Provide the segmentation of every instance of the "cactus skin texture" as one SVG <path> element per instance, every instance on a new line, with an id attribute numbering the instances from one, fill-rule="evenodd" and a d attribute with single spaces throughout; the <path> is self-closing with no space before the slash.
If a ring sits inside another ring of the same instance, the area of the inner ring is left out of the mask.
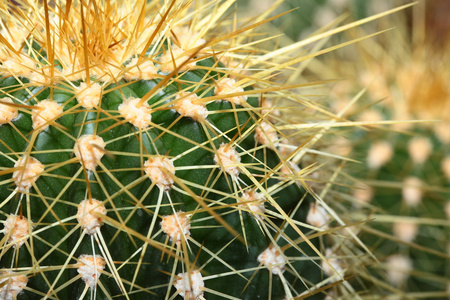
<path id="1" fill-rule="evenodd" d="M 284 156 L 278 145 L 280 134 L 260 108 L 258 81 L 266 81 L 270 72 L 253 78 L 240 74 L 240 69 L 224 68 L 230 61 L 227 50 L 235 36 L 246 30 L 228 34 L 228 41 L 217 33 L 226 32 L 218 21 L 233 1 L 215 1 L 216 8 L 175 1 L 130 2 L 89 1 L 45 4 L 30 3 L 2 9 L 4 24 L 1 43 L 0 170 L 0 204 L 3 227 L 0 252 L 1 264 L 2 299 L 141 299 L 225 299 L 275 299 L 290 298 L 305 293 L 324 277 L 317 263 L 305 257 L 318 254 L 316 241 L 305 237 L 298 223 L 304 222 L 309 207 L 289 156 Z"/>

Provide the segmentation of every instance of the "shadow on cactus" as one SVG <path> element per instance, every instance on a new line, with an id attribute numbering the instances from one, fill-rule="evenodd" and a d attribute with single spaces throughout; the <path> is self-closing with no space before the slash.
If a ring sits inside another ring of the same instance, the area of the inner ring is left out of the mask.
<path id="1" fill-rule="evenodd" d="M 190 2 L 172 1 L 132 2 L 86 1 L 48 4 L 30 1 L 16 6 L 2 7 L 0 106 L 0 204 L 2 222 L 0 294 L 4 299 L 204 299 L 279 299 L 319 295 L 342 276 L 343 269 L 330 258 L 333 252 L 320 250 L 318 238 L 327 232 L 330 208 L 310 208 L 312 190 L 305 182 L 308 175 L 318 168 L 315 164 L 298 166 L 306 150 L 290 143 L 298 133 L 283 130 L 284 120 L 275 113 L 275 107 L 259 102 L 284 97 L 297 104 L 305 103 L 286 91 L 303 85 L 285 87 L 270 80 L 283 69 L 302 61 L 296 58 L 277 65 L 256 51 L 255 45 L 265 40 L 249 42 L 253 28 L 269 21 L 261 21 L 247 27 L 240 27 L 224 18 L 235 1 Z M 309 102 L 308 109 L 322 110 Z"/>

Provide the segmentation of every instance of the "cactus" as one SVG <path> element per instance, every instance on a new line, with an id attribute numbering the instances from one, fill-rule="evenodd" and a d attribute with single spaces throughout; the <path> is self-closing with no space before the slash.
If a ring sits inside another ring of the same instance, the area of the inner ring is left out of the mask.
<path id="1" fill-rule="evenodd" d="M 324 256 L 334 256 L 319 249 L 316 228 L 330 223 L 309 217 L 310 226 L 305 223 L 311 200 L 304 179 L 314 166 L 298 169 L 303 148 L 289 144 L 289 135 L 273 124 L 284 122 L 261 100 L 282 95 L 298 100 L 285 92 L 288 88 L 271 82 L 272 75 L 301 60 L 288 61 L 278 67 L 270 63 L 258 65 L 258 56 L 251 44 L 244 43 L 245 35 L 259 23 L 233 30 L 224 18 L 233 1 L 187 2 L 173 1 L 87 1 L 23 2 L 2 5 L 0 105 L 0 205 L 2 223 L 0 293 L 2 299 L 157 299 L 170 298 L 200 299 L 207 298 L 277 299 L 320 294 L 318 283 L 329 274 L 342 279 L 342 269 Z M 263 68 L 251 75 L 245 74 L 245 65 Z M 325 269 L 325 276 L 320 267 L 322 261 Z"/>
<path id="2" fill-rule="evenodd" d="M 449 48 L 448 39 L 441 39 L 449 25 L 444 17 L 438 25 L 440 6 L 447 3 L 421 1 L 415 6 L 387 19 L 386 23 L 397 29 L 376 40 L 372 40 L 359 44 L 355 52 L 341 52 L 342 56 L 335 56 L 325 63 L 330 67 L 326 76 L 348 79 L 337 84 L 332 95 L 337 111 L 346 106 L 354 95 L 362 90 L 364 94 L 343 117 L 363 125 L 360 130 L 343 134 L 348 138 L 343 141 L 354 150 L 352 157 L 364 163 L 352 166 L 348 173 L 353 176 L 354 196 L 353 203 L 356 218 L 365 220 L 369 214 L 371 220 L 362 226 L 359 236 L 378 258 L 380 262 L 361 275 L 365 282 L 364 290 L 370 288 L 371 292 L 403 299 L 429 298 L 446 299 L 450 293 L 449 271 L 450 247 L 449 223 L 450 215 L 449 193 L 450 169 L 448 146 L 450 142 L 450 125 L 449 121 L 450 91 L 447 83 L 449 76 Z M 413 26 L 408 24 L 411 17 Z"/>

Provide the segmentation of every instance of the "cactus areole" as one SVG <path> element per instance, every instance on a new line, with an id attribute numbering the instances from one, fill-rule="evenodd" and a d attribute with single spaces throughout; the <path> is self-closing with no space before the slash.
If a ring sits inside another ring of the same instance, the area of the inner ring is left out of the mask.
<path id="1" fill-rule="evenodd" d="M 120 2 L 95 0 L 45 4 L 32 1 L 3 10 L 0 47 L 0 205 L 2 228 L 0 259 L 2 299 L 165 299 L 224 299 L 230 297 L 245 299 L 276 299 L 309 293 L 321 276 L 319 267 L 307 259 L 289 259 L 311 253 L 311 245 L 300 241 L 298 221 L 303 222 L 309 205 L 298 206 L 304 193 L 296 180 L 281 175 L 280 170 L 286 163 L 276 147 L 276 126 L 261 126 L 263 118 L 259 104 L 258 80 L 226 67 L 230 42 L 219 37 L 226 32 L 218 20 L 233 1 L 213 1 L 219 9 L 196 4 L 189 7 L 182 1 Z M 272 273 L 273 266 L 259 263 L 258 256 L 270 247 L 283 257 L 283 264 L 275 267 L 285 272 Z M 28 282 L 22 290 L 7 286 L 15 276 L 26 276 Z M 255 132 L 270 142 L 266 145 L 255 140 Z M 260 195 L 256 202 L 243 195 L 250 192 Z M 262 206 L 257 214 L 250 208 L 256 205 Z M 227 89 L 217 85 L 227 81 Z"/>

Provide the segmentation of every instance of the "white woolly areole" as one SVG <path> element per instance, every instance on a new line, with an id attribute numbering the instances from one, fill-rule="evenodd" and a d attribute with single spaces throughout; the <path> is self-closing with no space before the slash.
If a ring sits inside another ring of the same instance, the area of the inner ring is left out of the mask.
<path id="1" fill-rule="evenodd" d="M 87 170 L 93 171 L 97 167 L 98 163 L 104 155 L 106 143 L 104 141 L 100 136 L 94 135 L 82 135 L 76 142 L 74 148 L 74 152 L 76 157 L 77 157 Z"/>
<path id="2" fill-rule="evenodd" d="M 391 144 L 387 142 L 383 141 L 374 144 L 370 147 L 367 159 L 367 163 L 369 168 L 372 169 L 378 169 L 390 161 L 393 155 L 393 149 Z"/>
<path id="3" fill-rule="evenodd" d="M 133 125 L 140 129 L 144 129 L 149 127 L 151 123 L 151 110 L 149 105 L 147 101 L 145 101 L 140 105 L 141 98 L 130 97 L 130 98 L 124 100 L 122 104 L 119 105 L 118 109 L 120 114 Z"/>
<path id="4" fill-rule="evenodd" d="M 216 81 L 215 85 L 214 94 L 217 95 L 225 95 L 244 92 L 244 88 L 236 86 L 236 81 L 233 79 L 224 77 Z M 244 96 L 233 96 L 224 98 L 222 99 L 240 105 L 244 105 L 245 102 L 246 104 L 247 96 L 243 95 Z"/>
<path id="5" fill-rule="evenodd" d="M 28 191 L 37 180 L 42 172 L 44 171 L 44 167 L 40 161 L 33 157 L 27 156 L 25 155 L 16 161 L 14 168 L 17 168 L 12 177 L 15 183 L 19 190 L 19 191 L 24 192 Z"/>
<path id="6" fill-rule="evenodd" d="M 239 155 L 237 151 L 232 147 L 227 144 L 222 143 L 214 157 L 215 163 L 221 165 L 221 166 L 225 172 L 234 177 L 236 177 L 240 174 L 239 166 L 238 166 L 241 160 Z"/>
<path id="7" fill-rule="evenodd" d="M 338 278 L 343 277 L 345 272 L 341 265 L 341 263 L 339 259 L 335 258 L 327 258 L 326 260 L 322 261 L 322 268 L 325 274 L 331 277 L 336 275 L 336 280 L 338 280 Z M 326 249 L 325 250 L 325 255 L 326 257 L 330 257 L 334 255 L 332 249 L 328 248 Z"/>
<path id="8" fill-rule="evenodd" d="M 85 76 L 84 68 L 82 64 L 75 58 L 73 62 L 69 62 L 65 65 L 61 75 L 65 79 L 69 81 L 73 81 L 82 80 Z"/>
<path id="9" fill-rule="evenodd" d="M 203 295 L 204 282 L 202 276 L 200 272 L 196 270 L 189 273 L 181 273 L 177 274 L 177 278 L 174 282 L 174 286 L 182 297 L 185 299 L 194 300 L 200 299 Z"/>
<path id="10" fill-rule="evenodd" d="M 409 276 L 409 274 L 412 270 L 413 264 L 410 258 L 406 256 L 396 254 L 388 257 L 386 261 L 387 272 L 387 276 L 390 282 L 394 284 L 395 286 L 399 287 L 403 285 Z"/>
<path id="11" fill-rule="evenodd" d="M 18 117 L 18 108 L 15 107 L 11 105 L 6 104 L 3 103 L 10 103 L 14 103 L 11 98 L 7 97 L 3 97 L 5 98 L 0 98 L 0 102 L 5 102 L 0 104 L 0 125 L 5 124 L 9 122 Z"/>
<path id="12" fill-rule="evenodd" d="M 189 117 L 196 121 L 201 121 L 207 118 L 208 114 L 208 110 L 204 104 L 197 104 L 194 102 L 200 99 L 195 93 L 182 92 L 176 95 L 176 101 L 172 107 L 181 115 L 185 117 Z"/>
<path id="13" fill-rule="evenodd" d="M 145 172 L 152 182 L 154 182 L 160 189 L 169 190 L 172 186 L 174 182 L 170 174 L 175 174 L 175 168 L 172 161 L 166 157 L 150 157 L 144 164 L 144 170 Z"/>
<path id="14" fill-rule="evenodd" d="M 89 86 L 84 82 L 83 81 L 77 89 L 77 99 L 78 103 L 82 105 L 83 107 L 87 109 L 91 109 L 97 107 L 98 107 L 102 94 L 102 87 L 97 83 L 93 83 Z"/>
<path id="15" fill-rule="evenodd" d="M 5 236 L 9 236 L 8 243 L 14 244 L 14 248 L 20 248 L 25 242 L 28 238 L 30 234 L 30 229 L 28 225 L 28 219 L 22 216 L 15 215 L 11 214 L 7 218 L 4 224 L 4 229 L 0 232 L 3 232 Z"/>
<path id="16" fill-rule="evenodd" d="M 412 139 L 411 139 L 408 144 L 408 152 L 411 158 L 415 164 L 422 164 L 427 160 L 431 153 L 432 149 L 432 145 L 429 139 L 424 137 L 416 137 Z"/>
<path id="17" fill-rule="evenodd" d="M 265 208 L 263 203 L 266 199 L 263 194 L 262 194 L 250 189 L 245 191 L 242 195 L 241 199 L 238 199 L 239 201 L 244 202 L 250 202 L 252 203 L 247 203 L 243 205 L 247 205 L 251 212 L 255 212 L 252 215 L 256 218 L 260 220 L 262 219 L 262 214 L 266 213 L 265 212 Z"/>
<path id="18" fill-rule="evenodd" d="M 417 224 L 409 222 L 397 222 L 393 224 L 393 230 L 394 236 L 395 236 L 402 241 L 409 243 L 410 243 L 416 238 L 417 234 L 418 228 Z"/>
<path id="19" fill-rule="evenodd" d="M 260 103 L 261 110 L 261 114 L 267 118 L 272 119 L 274 118 L 272 117 L 279 118 L 281 115 L 281 113 L 279 109 L 274 109 L 275 106 L 272 100 L 265 98 L 261 98 Z"/>
<path id="20" fill-rule="evenodd" d="M 78 206 L 78 211 L 76 217 L 80 225 L 87 233 L 91 235 L 95 233 L 97 228 L 103 226 L 103 221 L 102 217 L 97 216 L 93 214 L 100 214 L 106 216 L 107 211 L 103 203 L 95 199 L 86 199 L 81 202 Z"/>
<path id="21" fill-rule="evenodd" d="M 3 68 L 8 69 L 9 73 L 12 73 L 17 75 L 18 76 L 29 77 L 33 71 L 34 70 L 36 69 L 36 63 L 34 60 L 23 54 L 20 54 L 18 58 L 16 55 L 13 55 L 3 62 Z"/>
<path id="22" fill-rule="evenodd" d="M 81 276 L 81 278 L 90 288 L 94 288 L 97 282 L 97 281 L 105 267 L 106 261 L 102 256 L 98 255 L 94 256 L 90 255 L 80 255 L 79 260 L 77 271 Z"/>
<path id="23" fill-rule="evenodd" d="M 262 252 L 258 257 L 257 260 L 269 269 L 273 274 L 278 275 L 282 274 L 285 270 L 285 266 L 286 262 L 282 254 L 281 250 L 278 249 L 272 245 L 270 245 L 267 249 Z"/>
<path id="24" fill-rule="evenodd" d="M 63 112 L 63 106 L 54 101 L 48 100 L 49 99 L 38 102 L 34 107 L 32 111 L 32 115 L 33 129 L 40 131 L 42 131 L 49 127 L 50 123 L 56 120 Z"/>
<path id="25" fill-rule="evenodd" d="M 402 191 L 403 199 L 406 204 L 411 207 L 415 207 L 420 203 L 422 199 L 423 193 L 421 189 L 422 182 L 419 178 L 415 177 L 409 177 L 404 180 L 403 185 Z"/>
<path id="26" fill-rule="evenodd" d="M 445 176 L 450 183 L 450 156 L 447 156 L 441 163 L 441 168 Z"/>
<path id="27" fill-rule="evenodd" d="M 320 206 L 316 203 L 315 203 L 311 205 L 311 206 L 306 219 L 306 222 L 314 226 L 319 228 L 321 227 L 328 228 L 327 224 L 328 224 L 330 220 L 328 212 L 326 211 L 324 207 Z"/>
<path id="28" fill-rule="evenodd" d="M 160 58 L 160 70 L 165 73 L 170 73 L 185 62 L 191 56 L 184 53 L 184 51 L 178 47 L 174 46 L 171 51 L 167 50 Z M 181 72 L 193 69 L 197 66 L 195 61 L 190 61 L 182 66 L 177 72 Z"/>
<path id="29" fill-rule="evenodd" d="M 10 271 L 0 272 L 0 299 L 5 300 L 11 300 L 16 299 L 17 295 L 22 292 L 22 290 L 27 286 L 28 280 L 25 275 L 14 275 L 15 273 Z"/>
<path id="30" fill-rule="evenodd" d="M 276 130 L 268 123 L 264 121 L 263 121 L 256 127 L 254 137 L 257 142 L 263 145 L 266 145 L 271 149 L 275 150 L 279 143 L 278 140 L 278 135 Z"/>
<path id="31" fill-rule="evenodd" d="M 124 79 L 129 81 L 136 80 L 150 80 L 154 79 L 158 77 L 157 69 L 152 61 L 148 60 L 143 60 L 138 64 L 139 58 L 133 58 L 126 66 L 127 70 L 124 75 Z"/>
<path id="32" fill-rule="evenodd" d="M 165 233 L 170 237 L 171 241 L 179 242 L 182 240 L 181 235 L 186 236 L 184 237 L 190 236 L 190 221 L 189 217 L 184 212 L 180 211 L 177 213 L 163 217 L 160 224 L 163 231 Z"/>
<path id="33" fill-rule="evenodd" d="M 286 163 L 281 166 L 280 172 L 281 174 L 290 175 L 294 175 L 298 174 L 301 170 L 299 166 L 291 161 L 288 161 L 286 166 Z"/>
<path id="34" fill-rule="evenodd" d="M 47 86 L 51 84 L 52 80 L 52 76 L 51 72 L 49 68 L 41 68 L 34 70 L 29 76 L 30 81 L 35 85 L 40 86 Z M 54 69 L 53 72 L 53 78 L 54 80 L 59 78 L 60 74 L 60 73 L 58 69 Z"/>

